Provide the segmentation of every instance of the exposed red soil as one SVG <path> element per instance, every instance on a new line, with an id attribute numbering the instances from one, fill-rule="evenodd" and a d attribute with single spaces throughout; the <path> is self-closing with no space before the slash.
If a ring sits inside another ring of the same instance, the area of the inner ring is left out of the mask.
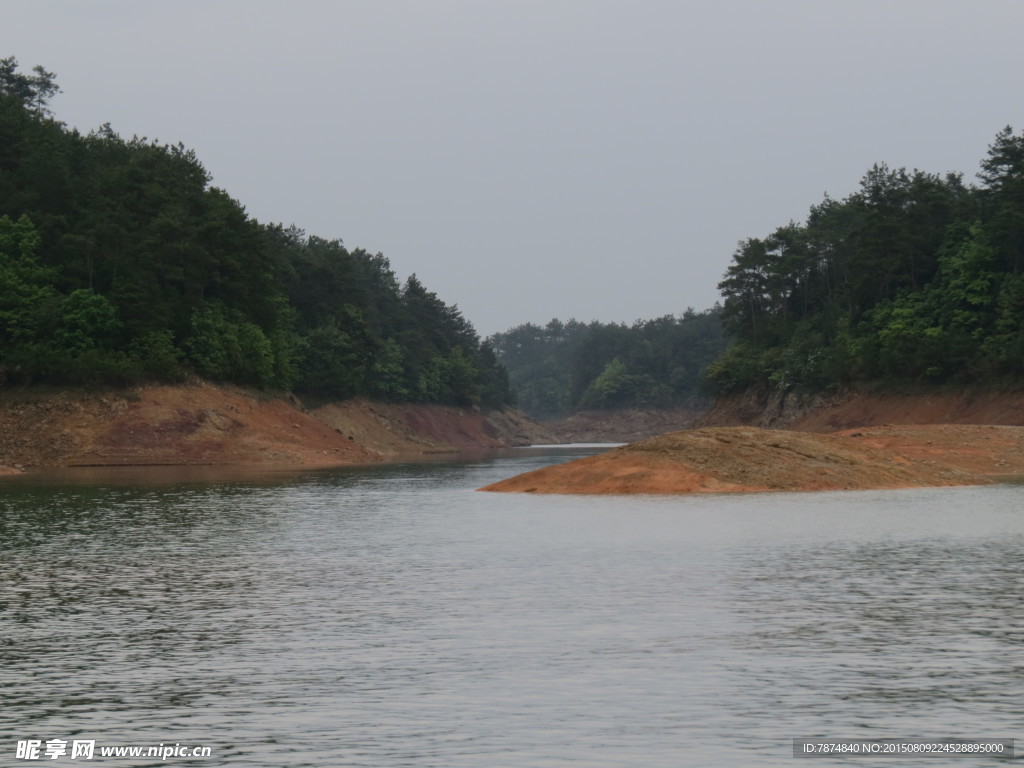
<path id="1" fill-rule="evenodd" d="M 591 457 L 530 472 L 480 489 L 491 491 L 586 494 L 792 491 L 895 488 L 984 484 L 1024 473 L 1024 427 L 961 425 L 924 425 L 856 429 L 827 434 L 766 430 L 749 427 L 707 428 L 668 434 Z"/>
<path id="2" fill-rule="evenodd" d="M 720 397 L 712 409 L 698 418 L 694 425 L 701 427 L 732 426 L 753 426 L 814 432 L 827 432 L 858 427 L 891 424 L 986 424 L 1024 426 L 1024 392 L 997 392 L 965 389 L 961 391 L 930 392 L 913 394 L 846 391 L 827 396 L 776 395 L 752 394 Z"/>
<path id="3" fill-rule="evenodd" d="M 312 412 L 318 419 L 342 432 L 367 448 L 386 456 L 414 453 L 430 453 L 503 447 L 550 441 L 551 437 L 537 425 L 513 411 L 495 412 L 484 416 L 475 411 L 444 406 L 376 403 L 359 398 L 324 406 Z"/>
<path id="4" fill-rule="evenodd" d="M 480 413 L 439 406 L 389 406 L 356 401 L 308 413 L 294 397 L 266 400 L 240 390 L 199 383 L 182 386 L 151 386 L 128 392 L 95 394 L 68 392 L 43 394 L 38 392 L 5 393 L 0 405 L 0 473 L 18 472 L 27 467 L 141 465 L 263 465 L 320 467 L 378 462 L 392 455 L 517 445 L 505 427 L 518 421 L 514 413 L 496 415 L 490 422 Z M 519 419 L 526 430 L 530 422 Z"/>
<path id="5" fill-rule="evenodd" d="M 376 462 L 381 458 L 283 399 L 262 401 L 246 393 L 205 384 L 173 387 L 167 386 L 144 387 L 134 392 L 88 396 L 74 393 L 51 395 L 20 403 L 5 403 L 0 415 L 0 463 L 30 466 L 261 464 L 316 466 Z"/>

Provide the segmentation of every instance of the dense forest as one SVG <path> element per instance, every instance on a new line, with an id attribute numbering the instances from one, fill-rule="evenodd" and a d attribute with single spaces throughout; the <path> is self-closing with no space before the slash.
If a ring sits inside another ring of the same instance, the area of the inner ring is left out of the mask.
<path id="1" fill-rule="evenodd" d="M 141 138 L 123 139 L 107 124 L 85 135 L 57 120 L 48 106 L 59 90 L 53 74 L 38 66 L 26 74 L 11 57 L 0 61 L 0 383 L 115 384 L 182 380 L 190 374 L 263 388 L 287 389 L 334 399 L 360 395 L 383 399 L 497 407 L 511 402 L 514 387 L 524 411 L 549 418 L 585 408 L 699 405 L 702 392 L 821 390 L 853 383 L 1019 383 L 1024 365 L 1024 139 L 1008 127 L 997 134 L 981 164 L 977 185 L 958 176 L 873 166 L 852 195 L 812 205 L 806 220 L 740 243 L 721 285 L 722 304 L 711 310 L 624 324 L 551 320 L 545 327 L 526 323 L 481 342 L 470 323 L 413 276 L 400 284 L 385 257 L 287 227 L 257 222 L 226 192 L 210 185 L 211 177 L 191 149 Z"/>
<path id="2" fill-rule="evenodd" d="M 546 327 L 525 324 L 488 339 L 507 369 L 523 410 L 540 417 L 553 417 L 584 408 L 643 407 L 698 403 L 702 393 L 824 391 L 848 384 L 891 386 L 982 383 L 1017 387 L 1024 372 L 1024 139 L 1008 127 L 997 134 L 980 166 L 979 185 L 966 184 L 960 174 L 940 175 L 876 165 L 862 178 L 858 190 L 840 201 L 827 197 L 812 207 L 804 223 L 789 222 L 766 237 L 742 240 L 720 287 L 723 303 L 714 309 L 626 325 L 551 321 Z"/>
<path id="3" fill-rule="evenodd" d="M 845 384 L 959 384 L 984 382 L 1017 385 L 1024 366 L 1024 139 L 1008 127 L 997 134 L 980 166 L 979 185 L 966 184 L 959 174 L 940 175 L 876 165 L 862 179 L 858 190 L 841 201 L 827 198 L 812 207 L 804 224 L 788 223 L 766 237 L 742 241 L 720 286 L 723 297 L 722 319 L 735 342 L 708 370 L 708 381 L 719 394 L 744 390 L 824 390 Z"/>
<path id="4" fill-rule="evenodd" d="M 724 350 L 726 343 L 718 307 L 698 313 L 690 309 L 678 317 L 672 316 L 626 324 L 551 320 L 545 327 L 527 323 L 488 338 L 508 372 L 521 409 L 538 418 L 553 418 L 583 409 L 621 408 L 698 407 L 705 404 L 701 392 L 702 372 Z"/>
<path id="5" fill-rule="evenodd" d="M 400 285 L 386 258 L 289 228 L 258 223 L 226 192 L 210 185 L 211 178 L 195 154 L 183 146 L 118 136 L 108 124 L 85 135 L 55 119 L 48 105 L 59 89 L 53 74 L 38 66 L 29 74 L 19 71 L 15 58 L 0 59 L 0 383 L 124 384 L 145 381 L 179 381 L 192 372 L 213 380 L 270 388 L 290 388 L 332 399 L 361 395 L 384 399 L 498 407 L 512 400 L 506 372 L 455 306 L 448 306 L 413 276 Z"/>

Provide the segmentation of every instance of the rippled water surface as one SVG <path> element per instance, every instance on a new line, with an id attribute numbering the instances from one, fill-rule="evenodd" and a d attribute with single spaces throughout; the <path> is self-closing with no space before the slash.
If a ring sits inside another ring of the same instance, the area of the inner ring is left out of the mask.
<path id="1" fill-rule="evenodd" d="M 0 764 L 12 764 L 18 739 L 96 739 L 99 744 L 189 743 L 212 746 L 215 758 L 188 764 L 256 766 L 621 766 L 789 766 L 795 737 L 1017 737 L 1024 708 L 1024 486 L 877 492 L 595 498 L 475 493 L 476 487 L 572 455 L 554 448 L 470 460 L 296 474 L 189 475 L 161 472 L 16 478 L 0 486 Z M 939 765 L 930 760 L 884 760 L 885 765 Z M 966 757 L 956 765 L 986 764 Z"/>

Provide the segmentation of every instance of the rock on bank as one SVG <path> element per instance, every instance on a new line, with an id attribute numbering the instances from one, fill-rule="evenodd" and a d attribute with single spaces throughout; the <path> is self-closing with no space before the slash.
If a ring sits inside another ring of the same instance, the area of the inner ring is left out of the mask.
<path id="1" fill-rule="evenodd" d="M 981 484 L 1024 473 L 1024 427 L 934 425 L 860 429 L 828 434 L 772 431 L 749 427 L 709 428 L 672 433 L 580 460 L 543 468 L 480 489 L 491 491 L 581 494 L 667 494 L 705 492 L 732 492 L 873 489 Z"/>
<path id="2" fill-rule="evenodd" d="M 78 391 L 46 392 L 34 390 L 5 391 L 0 399 L 0 472 L 49 466 L 170 465 L 269 465 L 314 467 L 378 462 L 394 455 L 494 447 L 531 443 L 531 423 L 510 411 L 489 418 L 475 411 L 439 406 L 396 406 L 354 401 L 309 412 L 292 396 L 269 399 L 242 390 L 198 383 L 181 386 L 149 386 L 130 391 L 94 393 Z"/>

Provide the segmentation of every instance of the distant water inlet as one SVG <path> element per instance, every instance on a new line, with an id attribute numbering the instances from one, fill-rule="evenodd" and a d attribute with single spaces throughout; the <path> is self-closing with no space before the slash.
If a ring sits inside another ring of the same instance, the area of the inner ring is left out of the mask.
<path id="1" fill-rule="evenodd" d="M 0 758 L 15 764 L 18 741 L 77 740 L 103 745 L 198 745 L 212 748 L 208 760 L 118 758 L 118 765 L 359 766 L 649 766 L 777 766 L 793 762 L 793 738 L 1011 738 L 1019 736 L 1024 638 L 1024 487 L 1013 485 L 905 491 L 681 496 L 589 497 L 475 493 L 473 489 L 520 472 L 596 450 L 555 448 L 467 459 L 303 474 L 189 476 L 129 471 L 4 480 L 0 500 Z M 935 759 L 907 757 L 887 764 L 937 766 Z M 990 765 L 993 760 L 964 757 L 956 765 Z"/>

